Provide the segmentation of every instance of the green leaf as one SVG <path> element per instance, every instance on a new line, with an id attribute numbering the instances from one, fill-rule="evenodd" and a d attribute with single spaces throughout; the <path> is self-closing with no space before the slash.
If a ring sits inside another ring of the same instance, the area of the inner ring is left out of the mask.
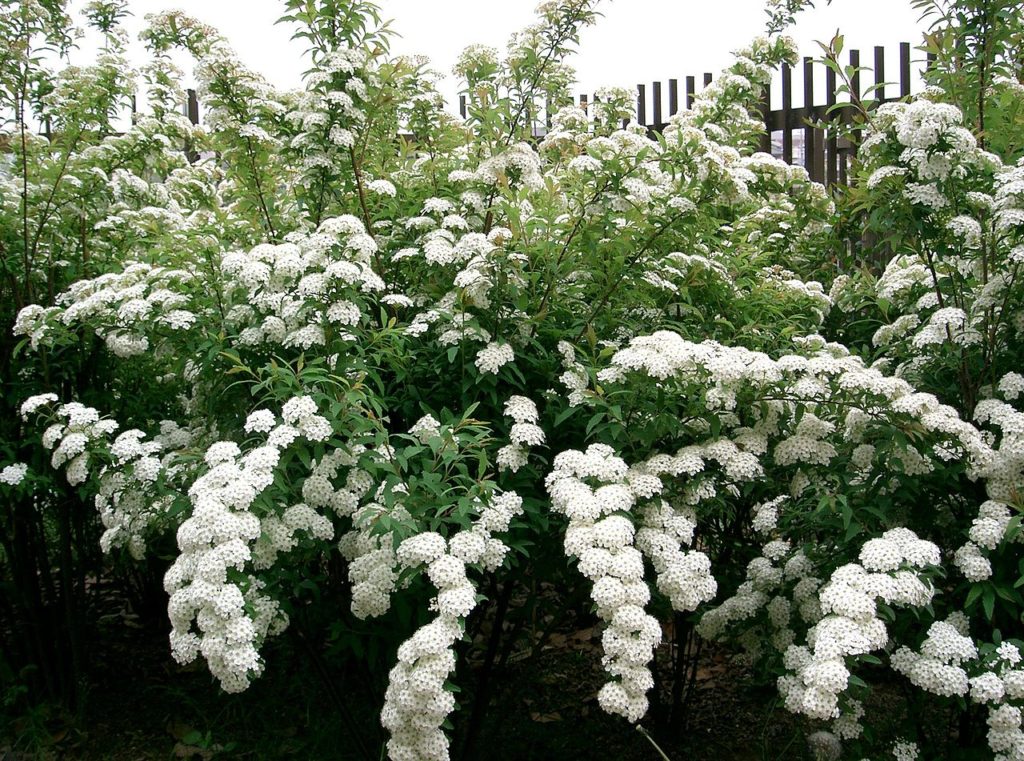
<path id="1" fill-rule="evenodd" d="M 561 412 L 554 420 L 553 427 L 557 428 L 564 422 L 577 412 L 577 408 L 573 407 L 569 407 Z"/>
<path id="2" fill-rule="evenodd" d="M 983 585 L 979 584 L 973 584 L 965 600 L 964 607 L 969 607 L 979 599 L 984 589 Z"/>

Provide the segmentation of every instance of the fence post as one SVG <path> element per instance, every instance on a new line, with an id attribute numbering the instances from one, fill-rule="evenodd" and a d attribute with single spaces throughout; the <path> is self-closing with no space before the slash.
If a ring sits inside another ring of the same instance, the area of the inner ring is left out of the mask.
<path id="1" fill-rule="evenodd" d="M 637 87 L 638 94 L 637 101 L 637 123 L 642 126 L 646 126 L 646 86 L 643 84 L 638 84 Z"/>
<path id="2" fill-rule="evenodd" d="M 861 100 L 862 94 L 860 79 L 860 50 L 851 48 L 849 56 L 850 65 L 854 70 L 851 80 L 852 89 L 857 98 Z"/>
<path id="3" fill-rule="evenodd" d="M 830 66 L 826 71 L 826 112 L 829 134 L 826 149 L 826 183 L 828 187 L 836 186 L 838 179 L 838 142 L 835 131 L 836 115 L 835 111 L 829 112 L 830 108 L 836 104 L 836 96 L 837 84 L 836 73 Z"/>
<path id="4" fill-rule="evenodd" d="M 679 111 L 678 90 L 678 79 L 669 79 L 669 117 L 674 116 Z"/>
<path id="5" fill-rule="evenodd" d="M 187 115 L 190 122 L 194 125 L 199 125 L 199 117 L 198 102 L 196 90 L 190 88 L 187 91 Z"/>
<path id="6" fill-rule="evenodd" d="M 467 100 L 465 95 L 459 95 L 459 108 L 460 114 L 463 119 L 467 119 Z"/>
<path id="7" fill-rule="evenodd" d="M 761 101 L 762 119 L 765 129 L 760 142 L 760 150 L 765 153 L 772 154 L 772 135 L 773 129 L 771 103 L 771 88 L 770 83 L 764 88 Z"/>
<path id="8" fill-rule="evenodd" d="M 661 81 L 655 81 L 652 85 L 652 112 L 653 126 L 659 129 L 663 126 L 662 116 L 661 91 Z"/>
<path id="9" fill-rule="evenodd" d="M 878 105 L 886 101 L 885 92 L 885 49 L 881 46 L 874 46 L 874 82 L 876 86 L 874 93 L 874 99 Z"/>
<path id="10" fill-rule="evenodd" d="M 199 112 L 197 94 L 194 89 L 189 88 L 186 92 L 187 96 L 186 112 L 189 120 L 193 125 L 199 125 Z M 199 157 L 190 140 L 186 147 L 186 157 L 189 163 L 195 163 Z"/>
<path id="11" fill-rule="evenodd" d="M 692 110 L 695 97 L 695 76 L 688 76 L 685 78 L 686 90 L 685 101 L 687 110 Z"/>
<path id="12" fill-rule="evenodd" d="M 911 48 L 910 43 L 900 43 L 900 97 L 905 98 L 909 96 L 911 92 Z"/>
<path id="13" fill-rule="evenodd" d="M 803 77 L 804 117 L 805 125 L 803 131 L 803 165 L 812 179 L 817 179 L 814 174 L 815 156 L 815 128 L 808 125 L 813 119 L 813 59 L 809 57 L 803 57 Z"/>
<path id="14" fill-rule="evenodd" d="M 793 143 L 791 118 L 792 96 L 792 75 L 791 68 L 788 63 L 783 63 L 782 72 L 782 127 L 783 131 L 782 150 L 782 157 L 785 162 L 791 165 L 793 160 Z"/>

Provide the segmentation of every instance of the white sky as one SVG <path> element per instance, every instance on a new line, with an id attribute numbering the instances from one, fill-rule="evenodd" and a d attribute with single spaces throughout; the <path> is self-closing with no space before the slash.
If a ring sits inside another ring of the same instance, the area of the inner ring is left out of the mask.
<path id="1" fill-rule="evenodd" d="M 629 86 L 661 79 L 666 100 L 668 78 L 680 79 L 680 100 L 686 75 L 700 76 L 705 71 L 716 73 L 730 63 L 730 51 L 739 48 L 764 29 L 763 0 L 605 0 L 597 6 L 604 15 L 595 27 L 584 29 L 579 52 L 571 61 L 578 73 L 577 93 L 589 93 L 605 85 Z M 394 18 L 393 29 L 402 36 L 392 41 L 394 53 L 425 54 L 437 70 L 447 75 L 461 50 L 470 43 L 485 43 L 503 50 L 509 33 L 531 22 L 536 0 L 377 0 L 384 18 Z M 290 41 L 291 27 L 274 23 L 284 11 L 281 0 L 129 0 L 129 10 L 135 15 L 126 23 L 131 38 L 136 41 L 145 14 L 176 7 L 217 28 L 229 39 L 242 60 L 280 88 L 293 88 L 301 83 L 303 41 Z M 839 28 L 846 37 L 846 48 L 862 49 L 862 65 L 871 66 L 873 45 L 886 46 L 887 81 L 898 80 L 898 43 L 920 44 L 922 27 L 908 0 L 836 0 L 830 5 L 818 0 L 819 8 L 803 12 L 792 32 L 802 55 L 818 56 L 817 40 L 828 40 Z M 446 78 L 442 92 L 455 110 L 458 86 L 453 76 Z M 794 77 L 794 105 L 802 104 L 802 82 Z M 135 42 L 131 54 L 134 63 L 145 60 L 141 45 Z M 79 60 L 88 59 L 92 46 L 85 39 Z M 824 76 L 818 73 L 816 85 L 823 92 Z M 180 65 L 191 75 L 191 64 L 183 60 Z M 73 0 L 71 8 L 81 8 L 84 0 Z"/>

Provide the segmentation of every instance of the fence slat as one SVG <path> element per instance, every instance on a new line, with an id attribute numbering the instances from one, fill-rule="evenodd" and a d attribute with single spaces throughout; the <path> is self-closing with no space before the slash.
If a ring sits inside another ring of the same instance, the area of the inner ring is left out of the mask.
<path id="1" fill-rule="evenodd" d="M 646 126 L 646 86 L 642 84 L 638 84 L 637 87 L 638 92 L 637 105 L 637 123 Z"/>
<path id="2" fill-rule="evenodd" d="M 579 101 L 580 107 L 585 113 L 589 113 L 588 106 L 588 96 L 585 94 L 579 94 Z"/>
<path id="3" fill-rule="evenodd" d="M 900 43 L 900 97 L 905 98 L 909 96 L 911 92 L 911 48 L 910 43 Z"/>
<path id="4" fill-rule="evenodd" d="M 861 87 L 860 74 L 860 51 L 856 49 L 851 49 L 849 55 L 850 66 L 854 67 L 854 72 L 851 78 L 852 89 L 857 99 L 861 99 L 863 94 Z"/>
<path id="5" fill-rule="evenodd" d="M 764 87 L 761 105 L 762 119 L 765 129 L 761 138 L 760 147 L 760 151 L 770 154 L 772 153 L 772 135 L 773 127 L 772 122 L 771 99 L 771 85 Z"/>
<path id="6" fill-rule="evenodd" d="M 706 71 L 703 76 L 703 84 L 705 88 L 710 85 L 713 79 L 712 73 Z"/>
<path id="7" fill-rule="evenodd" d="M 881 46 L 874 46 L 874 83 L 876 87 L 872 98 L 879 103 L 885 101 L 885 49 Z"/>
<path id="8" fill-rule="evenodd" d="M 199 125 L 199 110 L 196 90 L 192 89 L 187 89 L 187 115 L 190 122 L 194 125 Z"/>
<path id="9" fill-rule="evenodd" d="M 838 180 L 838 162 L 839 158 L 837 154 L 838 144 L 835 132 L 836 113 L 828 113 L 829 133 L 826 148 L 826 184 L 830 187 L 836 185 Z M 836 72 L 831 68 L 826 68 L 826 110 L 837 103 L 837 85 Z"/>
<path id="10" fill-rule="evenodd" d="M 816 158 L 814 154 L 816 129 L 809 125 L 804 127 L 803 133 L 804 167 L 814 180 L 818 180 L 814 173 Z M 814 96 L 813 87 L 813 58 L 804 56 L 803 63 L 804 107 L 805 111 L 811 111 L 813 107 Z M 811 121 L 813 117 L 809 113 L 805 120 Z"/>
<path id="11" fill-rule="evenodd" d="M 688 76 L 685 78 L 686 88 L 686 109 L 691 111 L 695 97 L 695 76 Z"/>
<path id="12" fill-rule="evenodd" d="M 652 83 L 652 116 L 653 124 L 660 127 L 663 123 L 662 119 L 661 88 L 662 86 L 660 81 L 656 81 Z"/>
<path id="13" fill-rule="evenodd" d="M 467 119 L 467 101 L 465 95 L 459 95 L 459 108 L 460 114 L 463 119 Z"/>
<path id="14" fill-rule="evenodd" d="M 196 90 L 190 88 L 185 91 L 187 96 L 186 109 L 187 118 L 194 125 L 199 125 L 199 108 Z M 199 155 L 195 150 L 190 139 L 185 146 L 185 153 L 187 161 L 193 164 L 198 161 Z"/>
<path id="15" fill-rule="evenodd" d="M 793 159 L 793 146 L 791 116 L 792 102 L 792 75 L 791 68 L 788 63 L 783 63 L 782 70 L 782 127 L 783 131 L 782 152 L 782 157 L 785 162 L 791 164 Z"/>
<path id="16" fill-rule="evenodd" d="M 670 117 L 678 113 L 679 108 L 678 91 L 678 79 L 669 79 L 669 90 L 668 94 L 669 102 L 669 115 Z"/>

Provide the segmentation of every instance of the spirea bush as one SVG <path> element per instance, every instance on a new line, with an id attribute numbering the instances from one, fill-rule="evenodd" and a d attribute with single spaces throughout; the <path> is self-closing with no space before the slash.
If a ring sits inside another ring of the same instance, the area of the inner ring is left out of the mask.
<path id="1" fill-rule="evenodd" d="M 598 15 L 595 0 L 546 1 L 504 52 L 473 45 L 458 60 L 469 118 L 450 117 L 424 60 L 391 55 L 377 7 L 362 0 L 287 0 L 286 18 L 309 47 L 311 66 L 299 91 L 278 92 L 245 66 L 216 31 L 175 11 L 152 16 L 143 35 L 151 60 L 137 73 L 126 63 L 121 1 L 104 0 L 85 12 L 106 41 L 96 64 L 51 72 L 41 52 L 68 47 L 61 3 L 16 3 L 0 11 L 5 105 L 12 110 L 0 187 L 5 402 L 0 487 L 12 507 L 3 527 L 5 563 L 19 568 L 18 526 L 37 512 L 77 526 L 65 539 L 78 558 L 100 548 L 109 566 L 161 564 L 171 655 L 181 665 L 200 660 L 227 693 L 248 689 L 297 611 L 315 604 L 353 655 L 383 641 L 390 670 L 380 716 L 392 760 L 446 759 L 472 634 L 491 621 L 490 664 L 501 643 L 513 596 L 546 580 L 570 599 L 577 587 L 602 625 L 602 710 L 639 724 L 662 688 L 653 670 L 669 621 L 743 652 L 776 681 L 785 708 L 806 718 L 811 751 L 820 758 L 885 753 L 907 759 L 947 738 L 916 730 L 925 711 L 958 713 L 999 759 L 1024 759 L 1020 508 L 1024 474 L 1019 267 L 1024 258 L 1024 165 L 1018 162 L 1022 89 L 1011 69 L 1021 26 L 981 18 L 999 3 L 964 1 L 938 13 L 933 84 L 920 98 L 863 109 L 853 188 L 838 199 L 798 168 L 759 152 L 761 94 L 779 63 L 796 61 L 792 41 L 777 33 L 799 4 L 772 6 L 771 36 L 758 38 L 657 136 L 632 122 L 632 94 L 608 88 L 586 113 L 572 104 L 567 56 Z M 874 684 L 913 687 L 901 738 L 874 731 L 868 702 Z M 175 49 L 193 56 L 204 125 L 178 116 L 182 78 L 170 62 Z M 118 135 L 112 120 L 141 82 L 149 105 Z M 888 257 L 883 271 L 847 267 L 850 244 Z M 983 120 L 988 101 L 998 102 L 998 141 Z M 343 597 L 318 594 L 334 574 L 343 578 Z M 49 124 L 48 138 L 29 129 L 33 117 Z M 965 66 L 984 72 L 972 90 Z"/>

